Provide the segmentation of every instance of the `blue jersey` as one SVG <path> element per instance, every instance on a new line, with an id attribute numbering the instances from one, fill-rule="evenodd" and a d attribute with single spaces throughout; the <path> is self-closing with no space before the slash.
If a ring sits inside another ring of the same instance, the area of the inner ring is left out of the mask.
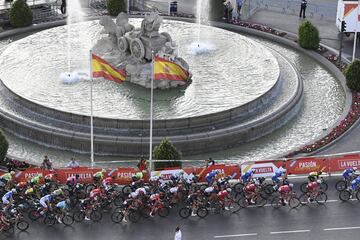
<path id="1" fill-rule="evenodd" d="M 253 172 L 251 168 L 250 170 L 249 170 L 242 175 L 241 178 L 242 180 L 246 182 L 247 181 L 253 176 Z"/>
<path id="2" fill-rule="evenodd" d="M 277 169 L 274 174 L 273 176 L 278 178 L 282 176 L 283 172 L 283 170 L 281 169 Z"/>
<path id="3" fill-rule="evenodd" d="M 40 199 L 40 202 L 51 202 L 52 201 L 52 197 L 49 193 L 48 195 L 46 195 Z"/>
<path id="4" fill-rule="evenodd" d="M 350 169 L 345 169 L 343 172 L 342 176 L 345 178 L 349 178 L 351 174 L 355 172 L 352 168 L 348 168 Z"/>
<path id="5" fill-rule="evenodd" d="M 356 190 L 358 186 L 360 183 L 360 176 L 358 177 L 351 182 L 351 184 L 352 190 Z"/>
<path id="6" fill-rule="evenodd" d="M 67 206 L 66 201 L 62 201 L 56 204 L 57 209 L 58 208 L 61 209 L 65 209 Z"/>
<path id="7" fill-rule="evenodd" d="M 207 182 L 211 182 L 216 176 L 218 173 L 215 171 L 213 171 L 209 173 L 206 175 L 206 178 Z"/>
<path id="8" fill-rule="evenodd" d="M 11 191 L 9 191 L 2 197 L 8 199 L 12 198 L 12 197 L 14 193 Z"/>

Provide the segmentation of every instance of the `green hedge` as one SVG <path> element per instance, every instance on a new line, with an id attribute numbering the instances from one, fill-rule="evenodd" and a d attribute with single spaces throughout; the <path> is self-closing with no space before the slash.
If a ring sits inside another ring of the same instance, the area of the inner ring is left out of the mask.
<path id="1" fill-rule="evenodd" d="M 209 5 L 210 9 L 209 14 L 210 20 L 220 20 L 224 17 L 225 9 L 224 0 L 207 0 L 210 1 Z"/>
<path id="2" fill-rule="evenodd" d="M 9 144 L 2 131 L 0 129 L 0 161 L 3 161 L 5 158 L 7 154 Z"/>
<path id="3" fill-rule="evenodd" d="M 33 16 L 32 11 L 25 1 L 23 0 L 17 0 L 12 4 L 9 15 L 10 23 L 13 27 L 24 27 L 28 26 L 32 24 Z"/>
<path id="4" fill-rule="evenodd" d="M 113 16 L 117 16 L 118 14 L 122 12 L 126 12 L 127 11 L 126 0 L 107 0 L 107 8 L 109 15 Z"/>
<path id="5" fill-rule="evenodd" d="M 298 30 L 299 42 L 300 46 L 307 49 L 311 49 L 315 50 L 318 49 L 320 41 L 319 32 L 317 28 L 309 21 L 305 21 L 300 25 Z"/>
<path id="6" fill-rule="evenodd" d="M 350 64 L 345 71 L 346 82 L 348 87 L 352 90 L 355 91 L 359 92 L 360 90 L 360 61 L 358 60 L 356 60 Z"/>
<path id="7" fill-rule="evenodd" d="M 168 139 L 163 139 L 159 145 L 155 147 L 153 153 L 154 159 L 159 160 L 180 160 L 181 158 L 181 152 L 178 150 L 176 148 Z M 160 170 L 165 168 L 174 167 L 181 167 L 182 165 L 183 164 L 179 161 L 172 161 L 168 162 L 155 162 L 154 165 L 155 170 Z"/>

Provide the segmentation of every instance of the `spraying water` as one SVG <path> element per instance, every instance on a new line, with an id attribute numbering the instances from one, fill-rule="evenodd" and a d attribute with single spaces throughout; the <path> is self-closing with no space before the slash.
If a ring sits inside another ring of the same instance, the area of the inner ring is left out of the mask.
<path id="1" fill-rule="evenodd" d="M 191 53 L 194 55 L 197 55 L 207 53 L 215 49 L 215 46 L 208 42 L 203 42 L 207 40 L 202 38 L 202 28 L 203 23 L 208 24 L 209 20 L 209 1 L 211 0 L 197 0 L 197 6 L 196 15 L 198 28 L 197 37 L 197 41 L 192 43 L 189 48 Z"/>
<path id="2" fill-rule="evenodd" d="M 75 52 L 72 48 L 72 42 L 77 41 L 81 41 L 84 47 L 81 51 L 81 54 L 86 54 L 88 50 L 87 47 L 88 45 L 87 38 L 82 36 L 82 31 L 73 31 L 73 27 L 74 23 L 83 22 L 85 15 L 81 7 L 80 0 L 67 0 L 67 23 L 66 27 L 67 35 L 67 48 L 66 52 L 67 66 L 67 72 L 62 73 L 59 77 L 61 81 L 65 84 L 71 84 L 79 82 L 83 78 L 83 74 L 72 69 L 72 57 L 73 59 L 72 53 Z"/>

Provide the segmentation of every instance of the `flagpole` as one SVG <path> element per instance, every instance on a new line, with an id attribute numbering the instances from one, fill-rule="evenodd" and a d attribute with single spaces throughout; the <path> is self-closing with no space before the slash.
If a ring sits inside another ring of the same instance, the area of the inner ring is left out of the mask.
<path id="1" fill-rule="evenodd" d="M 93 169 L 94 165 L 94 141 L 93 124 L 93 77 L 92 60 L 92 50 L 90 50 L 90 112 L 91 110 L 90 119 L 91 139 L 91 166 Z"/>
<path id="2" fill-rule="evenodd" d="M 353 52 L 352 61 L 355 61 L 356 55 L 357 40 L 358 28 L 359 16 L 360 0 L 358 0 L 358 4 L 356 14 L 356 23 L 355 28 L 353 48 Z"/>
<path id="3" fill-rule="evenodd" d="M 153 92 L 154 74 L 154 54 L 152 51 L 152 56 L 151 73 L 151 88 L 150 105 L 150 135 L 149 157 L 150 173 L 152 170 L 152 154 L 153 130 Z"/>

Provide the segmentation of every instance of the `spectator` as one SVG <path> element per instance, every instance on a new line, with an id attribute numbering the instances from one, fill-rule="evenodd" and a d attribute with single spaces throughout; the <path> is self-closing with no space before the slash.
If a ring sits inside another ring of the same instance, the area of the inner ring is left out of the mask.
<path id="1" fill-rule="evenodd" d="M 66 0 L 62 0 L 61 6 L 60 9 L 62 14 L 66 14 Z"/>
<path id="2" fill-rule="evenodd" d="M 207 160 L 205 160 L 206 164 L 206 168 L 207 167 L 215 165 L 215 162 L 211 157 Z"/>
<path id="3" fill-rule="evenodd" d="M 138 162 L 137 166 L 138 168 L 141 172 L 146 171 L 147 171 L 147 168 L 146 159 L 142 157 L 140 161 Z"/>
<path id="4" fill-rule="evenodd" d="M 66 166 L 68 168 L 76 168 L 80 166 L 79 163 L 75 160 L 76 159 L 72 157 L 70 161 Z"/>
<path id="5" fill-rule="evenodd" d="M 8 170 L 8 172 L 14 171 L 15 169 L 15 165 L 13 161 L 11 160 L 9 160 L 6 164 L 6 166 Z"/>
<path id="6" fill-rule="evenodd" d="M 182 240 L 182 233 L 179 227 L 176 227 L 175 231 L 175 235 L 174 240 Z"/>
<path id="7" fill-rule="evenodd" d="M 52 168 L 52 163 L 48 157 L 49 156 L 44 156 L 44 159 L 41 165 L 41 168 L 47 170 L 51 170 Z"/>
<path id="8" fill-rule="evenodd" d="M 233 8 L 233 7 L 230 1 L 227 1 L 225 4 L 225 11 L 224 16 L 226 20 L 230 21 L 232 16 Z"/>
<path id="9" fill-rule="evenodd" d="M 301 7 L 299 17 L 302 18 L 300 17 L 306 18 L 305 14 L 307 5 L 307 0 L 302 0 L 301 5 Z"/>
<path id="10" fill-rule="evenodd" d="M 241 10 L 244 0 L 236 0 L 237 8 L 236 7 L 237 13 L 237 18 L 239 19 L 241 14 Z"/>

